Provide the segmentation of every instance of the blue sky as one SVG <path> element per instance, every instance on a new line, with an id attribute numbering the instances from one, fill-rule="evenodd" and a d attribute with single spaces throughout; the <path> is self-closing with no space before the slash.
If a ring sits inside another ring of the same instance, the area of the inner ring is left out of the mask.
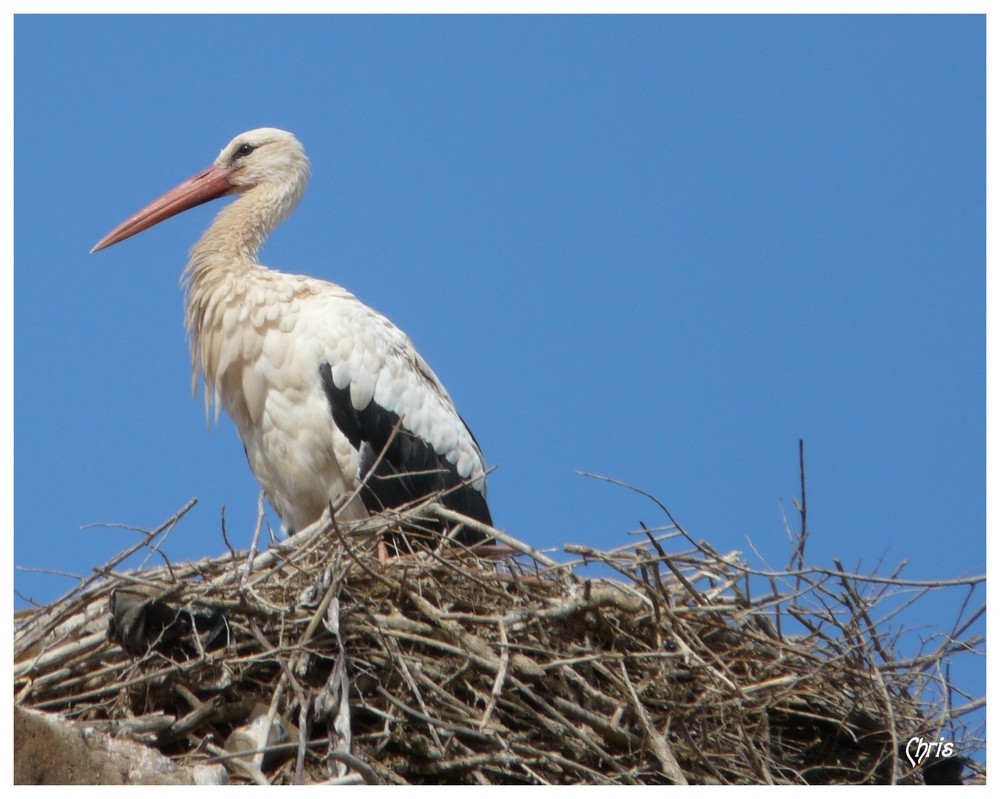
<path id="1" fill-rule="evenodd" d="M 223 552 L 218 516 L 224 504 L 230 540 L 244 547 L 251 540 L 258 490 L 230 421 L 208 432 L 201 398 L 192 399 L 178 279 L 189 249 L 219 207 L 199 208 L 96 256 L 87 251 L 112 226 L 210 162 L 235 133 L 262 125 L 291 129 L 308 148 L 314 176 L 302 204 L 263 249 L 264 264 L 340 282 L 405 330 L 445 383 L 494 467 L 489 496 L 497 525 L 538 546 L 622 544 L 631 528 L 664 522 L 655 505 L 628 491 L 581 477 L 576 469 L 609 475 L 655 494 L 692 533 L 722 550 L 755 548 L 776 567 L 790 552 L 781 512 L 799 492 L 797 441 L 806 440 L 810 562 L 868 567 L 907 560 L 910 578 L 952 577 L 985 571 L 985 17 L 502 17 L 17 17 L 14 61 L 15 565 L 84 574 L 136 539 L 128 530 L 80 527 L 96 521 L 153 528 L 194 496 L 200 500 L 164 545 L 175 561 Z M 73 584 L 65 578 L 17 569 L 13 586 L 39 602 L 54 599 Z M 918 622 L 937 628 L 954 620 L 952 605 L 921 609 Z"/>

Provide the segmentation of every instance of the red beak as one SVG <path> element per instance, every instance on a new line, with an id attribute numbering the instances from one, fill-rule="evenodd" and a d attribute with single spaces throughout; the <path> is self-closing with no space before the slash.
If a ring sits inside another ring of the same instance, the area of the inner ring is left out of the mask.
<path id="1" fill-rule="evenodd" d="M 151 203 L 115 228 L 93 246 L 91 254 L 115 244 L 182 212 L 230 193 L 235 188 L 228 182 L 229 170 L 215 166 L 211 166 L 182 183 Z"/>

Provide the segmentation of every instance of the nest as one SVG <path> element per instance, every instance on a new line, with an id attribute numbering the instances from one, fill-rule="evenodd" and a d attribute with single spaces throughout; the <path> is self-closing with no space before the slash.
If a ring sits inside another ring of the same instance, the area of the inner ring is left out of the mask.
<path id="1" fill-rule="evenodd" d="M 232 783 L 617 783 L 918 783 L 935 781 L 928 762 L 912 766 L 903 750 L 913 735 L 935 740 L 965 710 L 926 701 L 929 682 L 953 653 L 974 649 L 981 641 L 949 635 L 933 652 L 902 660 L 873 619 L 873 608 L 901 584 L 922 592 L 949 585 L 976 586 L 982 577 L 932 585 L 801 566 L 783 573 L 753 572 L 736 553 L 722 555 L 676 528 L 643 531 L 641 541 L 608 551 L 566 545 L 570 561 L 562 563 L 497 530 L 492 545 L 427 549 L 384 560 L 375 555 L 377 539 L 428 523 L 477 526 L 431 500 L 407 513 L 388 514 L 350 526 L 322 522 L 264 552 L 236 552 L 195 562 L 120 572 L 119 563 L 174 524 L 185 509 L 54 605 L 19 614 L 15 631 L 15 702 L 145 743 L 183 765 L 223 764 Z M 762 581 L 767 588 L 754 597 L 750 585 Z"/>

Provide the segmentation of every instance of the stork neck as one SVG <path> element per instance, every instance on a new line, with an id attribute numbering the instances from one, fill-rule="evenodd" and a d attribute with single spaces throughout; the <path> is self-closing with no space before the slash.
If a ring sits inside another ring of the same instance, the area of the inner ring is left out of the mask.
<path id="1" fill-rule="evenodd" d="M 291 212 L 301 196 L 301 192 L 292 193 L 275 191 L 267 186 L 261 185 L 247 191 L 219 212 L 213 222 L 192 249 L 189 270 L 194 274 L 215 268 L 239 269 L 258 266 L 257 255 L 269 235 Z"/>

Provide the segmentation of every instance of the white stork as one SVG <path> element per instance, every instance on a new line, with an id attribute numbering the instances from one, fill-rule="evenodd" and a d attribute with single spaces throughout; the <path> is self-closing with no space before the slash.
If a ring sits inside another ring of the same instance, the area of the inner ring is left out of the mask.
<path id="1" fill-rule="evenodd" d="M 207 402 L 223 406 L 237 426 L 250 467 L 288 532 L 300 530 L 364 487 L 336 513 L 339 519 L 356 519 L 442 490 L 444 504 L 486 524 L 493 525 L 486 500 L 485 461 L 477 443 L 442 384 L 402 331 L 339 285 L 309 277 L 282 273 L 257 263 L 257 253 L 272 230 L 288 216 L 300 200 L 309 178 L 309 162 L 300 143 L 291 133 L 265 127 L 238 135 L 222 150 L 214 164 L 160 197 L 100 239 L 91 252 L 109 247 L 187 209 L 230 194 L 239 198 L 221 210 L 192 250 L 184 274 L 186 326 L 193 364 L 193 389 L 197 394 L 199 369 L 203 376 Z M 471 544 L 483 538 L 466 527 L 456 539 Z"/>

